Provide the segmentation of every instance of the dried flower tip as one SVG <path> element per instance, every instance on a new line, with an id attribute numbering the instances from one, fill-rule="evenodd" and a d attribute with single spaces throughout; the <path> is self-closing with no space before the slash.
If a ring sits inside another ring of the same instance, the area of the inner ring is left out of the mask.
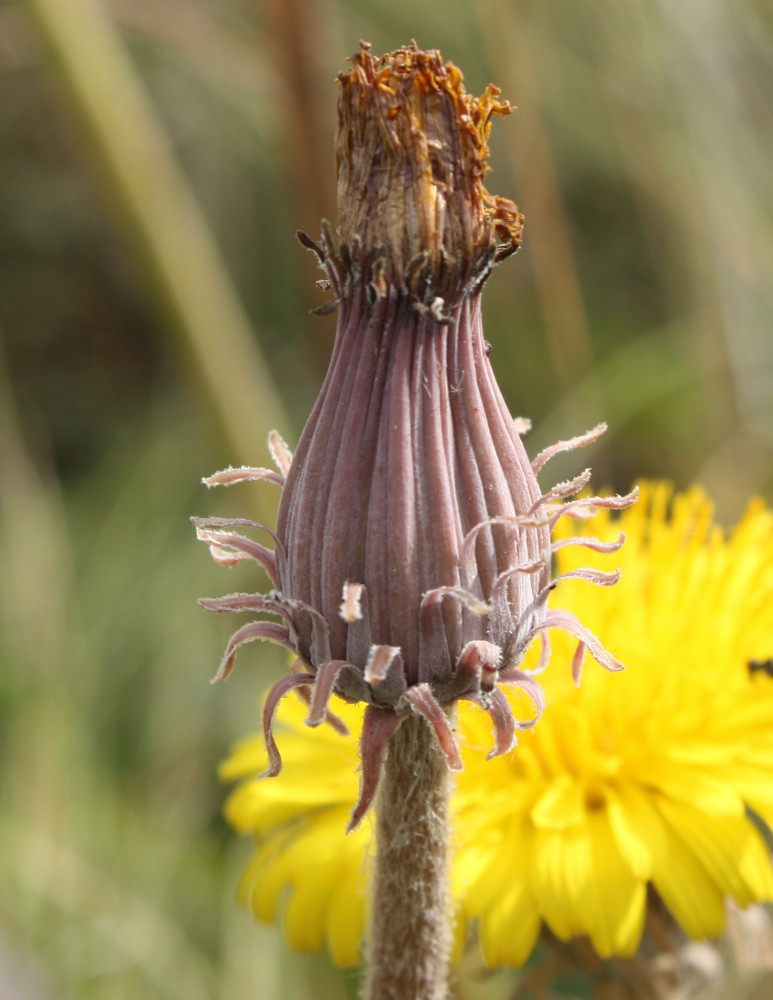
<path id="1" fill-rule="evenodd" d="M 466 288 L 483 282 L 494 262 L 514 252 L 520 244 L 523 219 L 513 201 L 490 195 L 482 181 L 490 169 L 488 141 L 492 114 L 507 115 L 512 109 L 493 85 L 478 99 L 466 93 L 461 72 L 435 50 L 423 51 L 414 43 L 375 59 L 366 45 L 351 59 L 352 69 L 339 75 L 340 91 L 336 148 L 338 176 L 339 233 L 342 243 L 340 258 L 351 260 L 353 270 L 371 270 L 375 292 L 382 296 L 389 285 L 412 292 L 438 322 L 448 322 L 448 310 Z"/>

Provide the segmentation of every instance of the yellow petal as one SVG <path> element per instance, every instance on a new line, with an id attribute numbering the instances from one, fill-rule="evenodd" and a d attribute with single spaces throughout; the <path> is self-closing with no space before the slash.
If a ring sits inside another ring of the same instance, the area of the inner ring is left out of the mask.
<path id="1" fill-rule="evenodd" d="M 725 925 L 725 909 L 722 894 L 716 882 L 671 826 L 666 824 L 667 842 L 662 855 L 654 859 L 653 883 L 668 909 L 687 934 L 694 939 L 720 935 Z M 662 804 L 658 802 L 658 809 L 662 812 Z"/>
<path id="2" fill-rule="evenodd" d="M 502 886 L 481 917 L 479 929 L 480 944 L 487 966 L 521 966 L 529 959 L 536 943 L 541 925 L 540 915 L 529 888 L 528 880 L 524 878 Z"/>
<path id="3" fill-rule="evenodd" d="M 646 902 L 645 882 L 635 875 L 619 849 L 605 808 L 588 810 L 585 824 L 560 832 L 537 831 L 535 835 L 535 868 L 533 882 L 535 898 L 551 930 L 562 940 L 588 934 L 599 956 L 608 957 L 614 954 L 629 955 L 635 952 L 642 932 Z"/>
<path id="4" fill-rule="evenodd" d="M 589 863 L 589 848 L 586 823 L 563 831 L 557 831 L 545 828 L 535 828 L 533 844 L 533 863 L 531 869 L 531 888 L 540 911 L 553 932 L 558 938 L 565 941 L 583 931 L 574 903 L 580 896 L 585 880 L 585 871 Z"/>
<path id="5" fill-rule="evenodd" d="M 693 807 L 680 803 L 664 801 L 660 804 L 661 812 L 671 825 L 675 833 L 709 873 L 723 895 L 729 895 L 742 907 L 753 903 L 773 899 L 773 875 L 767 850 L 760 834 L 746 817 L 709 817 Z"/>
<path id="6" fill-rule="evenodd" d="M 632 871 L 638 878 L 646 880 L 652 876 L 653 856 L 662 852 L 665 842 L 662 819 L 655 809 L 648 795 L 638 787 L 630 783 L 624 783 L 608 792 L 608 815 L 618 850 Z"/>
<path id="7" fill-rule="evenodd" d="M 602 958 L 614 955 L 630 956 L 634 954 L 641 938 L 646 910 L 646 888 L 644 880 L 636 876 L 619 849 L 606 809 L 594 809 L 588 815 L 588 837 L 592 846 L 591 861 L 587 871 L 583 892 L 586 908 L 585 931 L 590 937 L 596 951 Z M 577 905 L 584 906 L 581 899 Z"/>
<path id="8" fill-rule="evenodd" d="M 698 767 L 681 767 L 667 761 L 657 760 L 650 762 L 640 775 L 641 785 L 657 788 L 663 794 L 663 798 L 689 803 L 711 815 L 731 815 L 742 816 L 744 812 L 744 804 L 737 792 L 729 785 L 715 778 L 712 773 Z"/>
<path id="9" fill-rule="evenodd" d="M 266 922 L 274 922 L 278 916 L 282 894 L 288 883 L 288 876 L 282 853 L 287 838 L 277 837 L 257 851 L 240 880 L 238 891 L 238 897 L 241 902 L 249 905 L 256 919 Z"/>
<path id="10" fill-rule="evenodd" d="M 533 827 L 524 815 L 517 821 L 504 828 L 507 835 L 501 849 L 489 849 L 484 856 L 486 862 L 478 867 L 466 893 L 462 897 L 463 912 L 470 920 L 479 919 L 479 938 L 485 960 L 488 965 L 521 965 L 528 959 L 535 945 L 541 924 L 541 916 L 531 891 L 528 869 L 532 852 Z M 460 853 L 459 860 L 479 854 L 474 845 Z"/>
<path id="11" fill-rule="evenodd" d="M 556 778 L 548 787 L 532 808 L 531 817 L 535 826 L 553 829 L 561 829 L 581 823 L 585 817 L 584 787 L 570 775 L 564 774 Z"/>
<path id="12" fill-rule="evenodd" d="M 343 837 L 341 822 L 346 818 L 332 809 L 326 817 L 315 824 L 285 850 L 285 859 L 292 874 L 291 890 L 284 914 L 285 929 L 292 946 L 300 951 L 318 951 L 329 934 L 329 910 L 336 893 L 344 893 L 353 902 L 364 893 L 360 874 L 363 862 L 364 844 L 362 837 Z M 357 927 L 354 922 L 346 925 L 350 931 Z M 344 943 L 338 940 L 341 950 L 345 950 Z"/>

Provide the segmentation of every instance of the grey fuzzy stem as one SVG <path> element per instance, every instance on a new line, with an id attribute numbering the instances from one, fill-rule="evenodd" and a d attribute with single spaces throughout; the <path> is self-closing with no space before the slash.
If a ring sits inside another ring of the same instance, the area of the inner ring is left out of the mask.
<path id="1" fill-rule="evenodd" d="M 390 740 L 377 801 L 377 849 L 372 894 L 372 919 L 369 936 L 364 1000 L 447 1000 L 449 964 L 452 943 L 453 917 L 449 879 L 450 816 L 448 812 L 453 779 L 434 732 L 422 717 L 412 715 L 405 719 Z"/>

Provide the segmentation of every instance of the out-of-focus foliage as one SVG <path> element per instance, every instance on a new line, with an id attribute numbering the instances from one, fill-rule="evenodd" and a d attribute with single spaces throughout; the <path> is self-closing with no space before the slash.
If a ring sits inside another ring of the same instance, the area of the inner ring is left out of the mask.
<path id="1" fill-rule="evenodd" d="M 247 850 L 222 825 L 215 767 L 232 738 L 251 728 L 260 693 L 282 665 L 266 646 L 252 652 L 228 686 L 208 687 L 229 626 L 196 610 L 195 596 L 220 592 L 224 581 L 194 540 L 186 516 L 270 504 L 269 485 L 218 498 L 198 487 L 199 476 L 244 457 L 219 418 L 244 402 L 212 393 L 200 371 L 222 351 L 223 331 L 213 327 L 194 364 L 185 324 L 171 312 L 135 213 L 115 184 L 40 18 L 44 0 L 0 3 L 0 753 L 0 995 L 43 998 L 233 1000 L 355 996 L 356 984 L 319 961 L 290 956 L 277 933 L 255 926 L 231 901 Z M 528 220 L 524 248 L 492 276 L 485 300 L 495 370 L 512 409 L 535 420 L 531 450 L 607 419 L 612 431 L 593 456 L 597 480 L 623 490 L 639 475 L 707 485 L 725 521 L 736 518 L 754 491 L 773 499 L 773 108 L 773 18 L 762 0 L 620 3 L 616 0 L 481 0 L 455 5 L 284 0 L 90 0 L 108 11 L 152 116 L 208 224 L 287 414 L 280 429 L 292 444 L 324 373 L 335 321 L 306 315 L 321 299 L 313 260 L 293 240 L 298 227 L 316 235 L 321 217 L 334 218 L 335 76 L 362 37 L 380 52 L 414 38 L 460 65 L 473 92 L 494 81 L 520 110 L 494 131 L 492 191 L 517 199 Z M 254 416 L 254 463 L 265 462 L 265 434 L 277 418 L 254 399 L 246 408 Z M 465 998 L 503 997 L 513 981 L 498 977 L 463 987 Z M 128 120 L 118 95 L 98 93 L 113 111 L 117 137 Z M 232 589 L 254 589 L 247 569 L 235 568 Z M 183 244 L 179 273 L 192 274 Z"/>

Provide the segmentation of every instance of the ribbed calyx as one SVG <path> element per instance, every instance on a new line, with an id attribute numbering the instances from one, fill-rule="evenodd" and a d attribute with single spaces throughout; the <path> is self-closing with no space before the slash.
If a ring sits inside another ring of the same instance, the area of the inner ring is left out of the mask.
<path id="1" fill-rule="evenodd" d="M 479 99 L 466 93 L 461 72 L 435 50 L 423 51 L 414 43 L 376 59 L 365 44 L 352 59 L 352 69 L 340 75 L 336 153 L 338 188 L 338 251 L 377 290 L 390 285 L 410 293 L 429 308 L 440 298 L 448 310 L 483 281 L 494 263 L 518 249 L 523 219 L 513 201 L 489 195 L 483 183 L 488 167 L 488 141 L 492 115 L 511 113 L 509 103 L 500 101 L 498 88 L 490 85 Z"/>
<path id="2" fill-rule="evenodd" d="M 283 493 L 276 531 L 286 550 L 285 585 L 289 594 L 321 612 L 331 658 L 357 665 L 358 670 L 340 672 L 338 685 L 348 696 L 388 705 L 407 686 L 430 682 L 438 691 L 450 683 L 463 648 L 471 641 L 490 641 L 507 652 L 508 666 L 520 659 L 519 640 L 542 615 L 533 603 L 550 579 L 550 532 L 546 518 L 539 516 L 540 488 L 493 375 L 483 339 L 479 297 L 465 299 L 445 326 L 416 311 L 405 298 L 388 296 L 369 308 L 363 296 L 343 307 L 333 357 L 316 405 L 303 432 Z M 365 673 L 374 645 L 390 651 L 391 672 L 368 692 Z M 339 614 L 345 584 L 361 586 L 358 617 Z M 313 659 L 317 620 L 309 616 L 299 623 L 299 641 Z"/>
<path id="3" fill-rule="evenodd" d="M 490 714 L 495 729 L 493 755 L 510 751 L 517 729 L 532 725 L 542 708 L 541 691 L 533 675 L 548 662 L 547 630 L 562 627 L 579 638 L 573 669 L 577 677 L 586 648 L 610 670 L 620 666 L 571 614 L 547 609 L 551 580 L 551 527 L 564 514 L 587 517 L 596 507 L 625 507 L 634 496 L 568 500 L 588 483 L 589 471 L 543 492 L 536 475 L 552 454 L 596 441 L 604 426 L 544 450 L 530 463 L 520 437 L 528 422 L 513 420 L 497 386 L 483 335 L 479 293 L 493 262 L 517 249 L 523 221 L 513 202 L 490 196 L 484 186 L 490 116 L 510 110 L 492 86 L 478 101 L 465 93 L 458 69 L 413 44 L 376 60 L 364 45 L 341 80 L 337 149 L 339 213 L 337 232 L 325 224 L 319 244 L 304 235 L 301 241 L 316 253 L 339 311 L 336 341 L 326 378 L 293 457 L 275 433 L 269 443 L 280 473 L 259 469 L 226 470 L 204 481 L 213 486 L 266 478 L 283 488 L 273 551 L 232 527 L 263 528 L 248 521 L 197 520 L 199 535 L 223 563 L 251 557 L 265 566 L 274 587 L 268 594 L 236 594 L 202 603 L 213 611 L 255 611 L 280 619 L 243 625 L 229 643 L 217 677 L 228 675 L 241 644 L 268 638 L 290 647 L 298 657 L 296 670 L 277 684 L 265 702 L 264 725 L 273 775 L 282 763 L 270 729 L 276 705 L 285 692 L 296 687 L 310 699 L 309 725 L 340 724 L 327 708 L 332 693 L 367 704 L 362 740 L 362 791 L 352 822 L 357 823 L 373 798 L 389 737 L 409 713 L 419 713 L 430 723 L 451 769 L 462 765 L 446 709 L 459 697 L 476 701 Z M 535 719 L 517 724 L 498 683 L 519 684 L 535 702 Z M 519 668 L 527 647 L 539 635 L 544 651 L 536 672 Z M 571 573 L 601 586 L 616 582 L 618 574 L 586 570 Z M 574 542 L 613 551 L 591 539 L 578 538 Z"/>

